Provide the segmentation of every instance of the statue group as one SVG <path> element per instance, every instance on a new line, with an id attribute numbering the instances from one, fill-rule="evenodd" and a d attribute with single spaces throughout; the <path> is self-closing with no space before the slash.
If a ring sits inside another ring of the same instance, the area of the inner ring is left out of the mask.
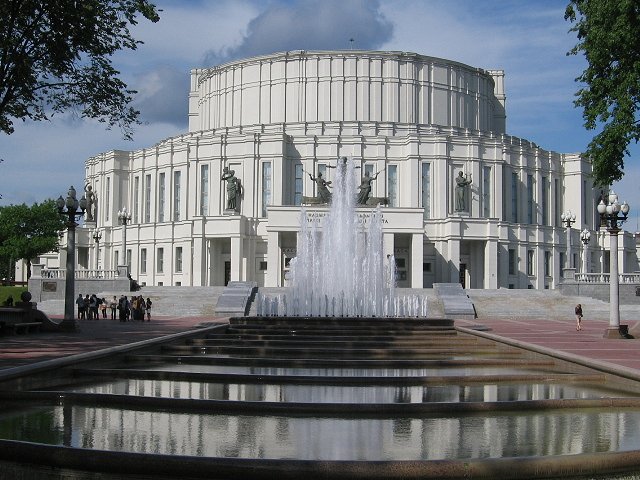
<path id="1" fill-rule="evenodd" d="M 379 204 L 388 205 L 388 199 L 383 197 L 371 197 L 372 183 L 378 176 L 382 172 L 378 172 L 372 177 L 369 172 L 365 172 L 356 195 L 356 204 L 359 206 L 374 206 Z M 325 179 L 320 171 L 316 176 L 310 173 L 308 174 L 310 178 L 316 185 L 316 190 L 317 194 L 315 197 L 303 196 L 302 201 L 303 204 L 317 205 L 330 204 L 332 199 L 332 194 L 330 189 L 332 182 Z M 327 165 L 328 168 L 345 168 L 347 161 L 347 157 L 342 157 L 337 161 L 335 166 L 331 165 Z"/>

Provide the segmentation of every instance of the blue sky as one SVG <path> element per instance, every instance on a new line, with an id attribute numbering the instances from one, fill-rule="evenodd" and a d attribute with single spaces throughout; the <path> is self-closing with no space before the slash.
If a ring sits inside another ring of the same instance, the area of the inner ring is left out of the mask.
<path id="1" fill-rule="evenodd" d="M 144 124 L 136 129 L 133 141 L 124 141 L 119 130 L 107 130 L 98 122 L 80 119 L 72 114 L 58 115 L 50 122 L 16 122 L 16 132 L 9 136 L 0 133 L 0 183 L 1 205 L 38 202 L 64 194 L 71 184 L 81 189 L 83 184 L 84 161 L 89 157 L 111 149 L 131 150 L 152 146 L 159 141 L 187 131 L 187 99 L 190 68 L 207 67 L 238 58 L 279 51 L 305 49 L 365 49 L 406 51 L 454 60 L 479 68 L 505 70 L 505 87 L 507 98 L 507 133 L 535 142 L 543 148 L 566 153 L 583 151 L 593 134 L 584 129 L 580 111 L 573 106 L 574 94 L 578 87 L 574 80 L 585 67 L 584 58 L 565 55 L 574 46 L 576 39 L 564 17 L 565 1 L 473 0 L 208 0 L 194 1 L 162 0 L 155 3 L 162 9 L 160 22 L 154 24 L 144 21 L 133 32 L 144 43 L 137 51 L 120 53 L 113 59 L 128 85 L 139 92 L 135 100 Z M 625 178 L 613 189 L 633 207 L 628 230 L 638 230 L 636 209 L 640 210 L 640 190 L 632 183 L 640 174 L 635 158 L 640 150 L 634 145 L 626 163 Z"/>

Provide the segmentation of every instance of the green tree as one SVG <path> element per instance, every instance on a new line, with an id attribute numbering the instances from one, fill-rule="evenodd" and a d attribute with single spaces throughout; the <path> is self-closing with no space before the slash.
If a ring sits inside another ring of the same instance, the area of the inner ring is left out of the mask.
<path id="1" fill-rule="evenodd" d="M 0 207 L 0 258 L 4 259 L 3 263 L 7 261 L 23 259 L 27 261 L 28 276 L 30 276 L 32 259 L 42 254 L 58 250 L 59 232 L 65 229 L 64 219 L 59 213 L 54 200 L 46 200 L 42 203 L 29 206 L 25 204 L 19 205 L 12 205 Z"/>
<path id="2" fill-rule="evenodd" d="M 628 147 L 631 141 L 639 142 L 640 136 L 640 127 L 638 115 L 640 88 L 640 2 L 636 0 L 572 0 L 566 8 L 565 18 L 573 24 L 571 30 L 577 33 L 578 43 L 569 53 L 575 55 L 583 53 L 589 65 L 576 80 L 585 85 L 577 91 L 575 105 L 582 108 L 586 128 L 590 130 L 601 129 L 591 140 L 585 153 L 592 160 L 595 183 L 606 187 L 624 176 L 624 159 L 629 153 Z"/>
<path id="3" fill-rule="evenodd" d="M 0 6 L 0 131 L 10 134 L 14 131 L 13 120 L 18 119 L 47 120 L 52 114 L 70 110 L 75 111 L 82 117 L 93 118 L 108 124 L 108 129 L 118 124 L 126 138 L 131 138 L 134 125 L 139 123 L 139 112 L 130 106 L 134 93 L 118 76 L 120 72 L 115 69 L 111 60 L 112 55 L 123 49 L 135 50 L 140 42 L 134 39 L 130 31 L 130 26 L 136 25 L 139 14 L 155 23 L 159 18 L 155 5 L 145 0 L 1 0 Z"/>

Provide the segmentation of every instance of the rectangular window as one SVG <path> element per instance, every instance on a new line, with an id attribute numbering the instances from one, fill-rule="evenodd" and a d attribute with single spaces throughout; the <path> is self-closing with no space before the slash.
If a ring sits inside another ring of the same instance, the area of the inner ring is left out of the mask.
<path id="1" fill-rule="evenodd" d="M 268 267 L 267 261 L 259 261 L 259 266 L 258 270 L 261 271 L 267 271 L 267 267 Z"/>
<path id="2" fill-rule="evenodd" d="M 549 203 L 549 194 L 547 177 L 542 177 L 541 182 L 541 192 L 542 196 L 541 200 L 542 220 L 542 225 L 549 225 L 548 213 Z"/>
<path id="3" fill-rule="evenodd" d="M 129 272 L 131 272 L 131 267 L 132 253 L 131 249 L 127 249 L 126 254 L 126 264 Z"/>
<path id="4" fill-rule="evenodd" d="M 158 222 L 164 222 L 165 198 L 165 173 L 159 173 L 158 197 Z"/>
<path id="5" fill-rule="evenodd" d="M 387 170 L 387 180 L 388 184 L 387 187 L 389 203 L 389 206 L 394 207 L 398 207 L 397 188 L 397 165 L 388 165 Z"/>
<path id="6" fill-rule="evenodd" d="M 157 262 L 156 269 L 157 273 L 163 273 L 164 259 L 164 249 L 160 246 L 157 250 Z"/>
<path id="7" fill-rule="evenodd" d="M 514 224 L 518 222 L 518 176 L 517 172 L 512 172 L 511 179 L 511 220 Z"/>
<path id="8" fill-rule="evenodd" d="M 110 181 L 110 177 L 106 177 L 106 183 L 105 204 L 105 220 L 109 222 L 110 212 L 110 187 L 111 183 Z"/>
<path id="9" fill-rule="evenodd" d="M 272 176 L 271 171 L 271 162 L 263 162 L 262 167 L 262 217 L 267 217 L 267 208 L 271 203 L 271 180 Z"/>
<path id="10" fill-rule="evenodd" d="M 209 199 L 208 201 L 209 189 L 209 165 L 201 165 L 200 190 L 200 213 L 203 217 L 208 215 L 208 207 Z"/>
<path id="11" fill-rule="evenodd" d="M 146 223 L 150 223 L 151 203 L 151 175 L 147 174 L 145 177 L 145 189 L 144 222 Z"/>
<path id="12" fill-rule="evenodd" d="M 325 164 L 318 164 L 318 173 L 321 174 L 322 174 L 323 178 L 328 181 L 327 172 L 327 165 Z"/>
<path id="13" fill-rule="evenodd" d="M 551 273 L 551 252 L 545 250 L 544 255 L 544 273 L 545 277 L 549 277 Z"/>
<path id="14" fill-rule="evenodd" d="M 147 272 L 147 250 L 146 248 L 142 248 L 140 252 L 140 273 L 142 274 L 146 274 Z"/>
<path id="15" fill-rule="evenodd" d="M 509 275 L 515 275 L 516 273 L 516 265 L 517 261 L 516 257 L 516 253 L 515 249 L 510 249 L 508 250 L 509 260 L 508 267 L 509 271 Z"/>
<path id="16" fill-rule="evenodd" d="M 296 164 L 295 166 L 294 201 L 294 205 L 301 205 L 302 201 L 303 191 L 303 168 L 302 164 Z"/>
<path id="17" fill-rule="evenodd" d="M 181 171 L 175 171 L 174 174 L 173 207 L 174 205 L 173 212 L 173 221 L 180 221 L 180 193 L 181 175 Z"/>
<path id="18" fill-rule="evenodd" d="M 535 224 L 534 218 L 535 220 L 534 211 L 534 183 L 532 174 L 528 174 L 527 177 L 527 223 L 531 224 Z"/>
<path id="19" fill-rule="evenodd" d="M 175 272 L 177 273 L 181 273 L 182 271 L 183 250 L 182 247 L 176 247 L 175 252 Z"/>
<path id="20" fill-rule="evenodd" d="M 426 162 L 422 164 L 422 206 L 424 210 L 423 217 L 425 219 L 430 219 L 430 198 L 431 188 L 430 184 L 431 170 L 431 164 Z"/>
<path id="21" fill-rule="evenodd" d="M 527 275 L 529 276 L 533 276 L 534 274 L 534 258 L 535 258 L 534 254 L 534 250 L 528 250 L 527 253 Z"/>
<path id="22" fill-rule="evenodd" d="M 136 176 L 134 178 L 133 207 L 133 223 L 139 223 L 139 204 L 140 182 L 140 177 Z"/>
<path id="23" fill-rule="evenodd" d="M 483 194 L 483 215 L 486 219 L 491 217 L 491 167 L 487 166 L 483 166 L 483 184 L 482 188 Z"/>
<path id="24" fill-rule="evenodd" d="M 364 170 L 363 174 L 364 174 L 368 173 L 370 177 L 373 177 L 374 173 L 374 165 L 369 163 L 364 165 Z"/>
<path id="25" fill-rule="evenodd" d="M 117 249 L 114 253 L 114 262 L 116 267 L 120 266 L 119 265 L 119 252 Z"/>

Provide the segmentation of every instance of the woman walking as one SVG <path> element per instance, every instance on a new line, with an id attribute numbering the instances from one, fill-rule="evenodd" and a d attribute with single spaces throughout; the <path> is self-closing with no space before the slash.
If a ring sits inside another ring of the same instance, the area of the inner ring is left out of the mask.
<path id="1" fill-rule="evenodd" d="M 581 320 L 583 316 L 582 308 L 581 304 L 577 304 L 575 308 L 576 324 L 576 330 L 579 331 L 582 329 L 581 326 Z"/>

